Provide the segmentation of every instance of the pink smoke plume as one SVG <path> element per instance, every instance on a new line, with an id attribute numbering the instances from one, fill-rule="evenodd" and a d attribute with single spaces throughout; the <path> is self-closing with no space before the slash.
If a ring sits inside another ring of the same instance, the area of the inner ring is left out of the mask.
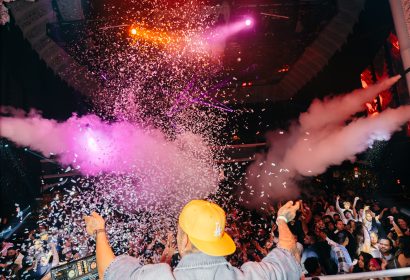
<path id="1" fill-rule="evenodd" d="M 307 176 L 314 176 L 323 173 L 330 165 L 339 165 L 345 160 L 355 161 L 355 155 L 366 150 L 377 140 L 389 140 L 392 133 L 401 129 L 401 125 L 410 120 L 410 106 L 403 106 L 396 109 L 388 109 L 377 115 L 351 120 L 353 114 L 364 110 L 364 103 L 373 100 L 378 93 L 391 87 L 401 76 L 395 76 L 365 89 L 360 89 L 344 95 L 324 100 L 314 100 L 307 111 L 300 115 L 298 123 L 293 124 L 287 133 L 277 131 L 266 135 L 269 148 L 267 153 L 257 155 L 256 160 L 248 167 L 246 185 L 250 192 L 251 196 L 247 203 L 254 206 L 259 206 L 269 200 L 277 200 L 297 197 L 299 193 L 296 180 L 300 175 Z"/>
<path id="2" fill-rule="evenodd" d="M 19 110 L 19 116 L 0 117 L 0 136 L 8 139 L 21 146 L 26 146 L 41 153 L 47 157 L 51 154 L 55 154 L 62 165 L 70 165 L 83 174 L 94 175 L 111 172 L 124 174 L 131 173 L 143 179 L 148 187 L 175 188 L 181 187 L 198 191 L 203 195 L 217 187 L 218 177 L 218 171 L 213 165 L 211 152 L 202 139 L 194 134 L 182 134 L 174 141 L 168 141 L 160 131 L 143 129 L 135 124 L 127 122 L 105 122 L 95 115 L 89 115 L 81 117 L 73 116 L 65 122 L 60 122 L 43 118 L 39 115 L 22 116 Z M 2 108 L 2 112 L 13 112 L 13 110 Z"/>

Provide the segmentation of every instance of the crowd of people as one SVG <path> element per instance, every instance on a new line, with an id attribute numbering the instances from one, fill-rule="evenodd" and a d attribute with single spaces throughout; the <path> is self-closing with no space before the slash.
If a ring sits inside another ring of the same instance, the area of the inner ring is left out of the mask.
<path id="1" fill-rule="evenodd" d="M 408 216 L 403 215 L 395 205 L 385 205 L 350 189 L 341 196 L 328 190 L 319 190 L 313 195 L 302 195 L 301 206 L 295 219 L 288 224 L 297 243 L 294 253 L 301 265 L 305 276 L 315 276 L 352 273 L 406 267 L 410 267 L 410 230 Z M 83 212 L 79 210 L 85 207 L 81 201 L 82 197 L 59 191 L 53 195 L 53 199 L 40 210 L 36 227 L 13 235 L 6 240 L 1 240 L 0 279 L 46 279 L 52 267 L 81 258 L 94 253 L 95 241 L 84 232 Z M 142 228 L 143 220 L 134 221 L 128 216 L 120 215 L 113 208 L 112 212 L 102 214 L 118 220 L 107 229 L 115 254 L 126 253 L 137 258 L 144 264 L 165 262 L 175 267 L 179 260 L 175 238 L 175 229 L 165 222 L 155 226 Z M 223 205 L 227 214 L 227 226 L 226 230 L 233 239 L 237 248 L 236 252 L 226 258 L 232 265 L 238 267 L 248 261 L 259 261 L 275 247 L 278 241 L 278 232 L 276 223 L 276 214 L 282 203 L 272 205 L 264 212 L 247 209 L 232 201 Z M 102 203 L 98 197 L 90 196 L 86 205 Z M 103 209 L 112 207 L 112 202 L 105 197 Z M 141 226 L 137 229 L 132 226 L 137 224 Z M 72 200 L 67 203 L 68 196 Z"/>

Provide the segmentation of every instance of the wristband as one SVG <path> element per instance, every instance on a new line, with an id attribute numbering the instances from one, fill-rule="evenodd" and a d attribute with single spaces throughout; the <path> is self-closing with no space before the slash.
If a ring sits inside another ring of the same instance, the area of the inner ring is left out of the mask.
<path id="1" fill-rule="evenodd" d="M 98 233 L 103 232 L 105 233 L 105 229 L 99 229 L 95 230 L 93 235 L 95 239 L 97 237 Z"/>
<path id="2" fill-rule="evenodd" d="M 282 220 L 286 222 L 284 223 L 288 223 L 288 221 L 286 217 L 284 216 L 278 216 L 277 219 L 276 223 L 279 221 L 277 220 Z"/>

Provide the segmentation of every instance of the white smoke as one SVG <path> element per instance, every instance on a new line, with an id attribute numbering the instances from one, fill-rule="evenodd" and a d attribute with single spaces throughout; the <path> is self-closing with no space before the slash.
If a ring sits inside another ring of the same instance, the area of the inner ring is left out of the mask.
<path id="1" fill-rule="evenodd" d="M 410 106 L 405 106 L 395 109 L 388 109 L 379 114 L 352 120 L 352 115 L 365 109 L 364 103 L 373 100 L 378 93 L 391 87 L 401 76 L 396 76 L 365 89 L 360 89 L 344 95 L 324 100 L 314 100 L 307 111 L 301 114 L 297 123 L 293 124 L 287 133 L 276 131 L 267 135 L 267 141 L 269 149 L 266 153 L 257 155 L 256 160 L 248 167 L 246 185 L 250 193 L 246 204 L 258 206 L 267 201 L 294 198 L 299 194 L 296 179 L 301 176 L 312 176 L 322 174 L 330 165 L 338 165 L 346 160 L 355 161 L 355 155 L 364 151 L 377 140 L 389 140 L 393 132 L 400 130 L 402 124 L 410 120 Z"/>

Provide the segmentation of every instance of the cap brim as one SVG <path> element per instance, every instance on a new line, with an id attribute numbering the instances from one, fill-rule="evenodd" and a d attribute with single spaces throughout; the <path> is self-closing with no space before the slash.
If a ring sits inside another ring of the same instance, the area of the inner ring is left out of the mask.
<path id="1" fill-rule="evenodd" d="M 230 236 L 225 232 L 224 233 L 222 237 L 222 238 L 216 241 L 211 242 L 209 241 L 205 241 L 193 238 L 193 237 L 188 236 L 193 245 L 199 250 L 204 253 L 208 255 L 215 256 L 226 256 L 234 253 L 236 249 L 236 246 L 234 242 Z"/>

